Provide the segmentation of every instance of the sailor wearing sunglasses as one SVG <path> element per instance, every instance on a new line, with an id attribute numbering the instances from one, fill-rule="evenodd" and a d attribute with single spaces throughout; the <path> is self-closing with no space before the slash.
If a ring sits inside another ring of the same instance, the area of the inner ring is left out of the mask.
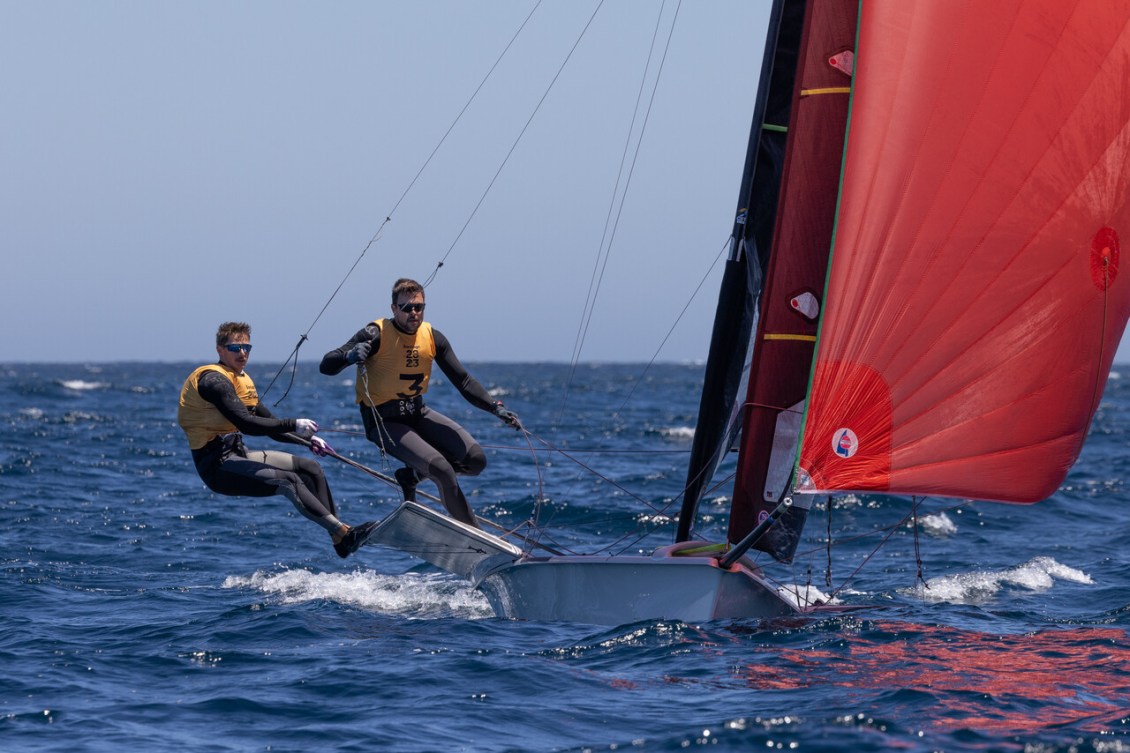
<path id="1" fill-rule="evenodd" d="M 241 322 L 228 322 L 220 325 L 216 335 L 216 350 L 220 362 L 200 366 L 189 375 L 181 389 L 177 421 L 186 434 L 197 472 L 209 489 L 221 495 L 265 497 L 283 493 L 300 513 L 328 531 L 337 554 L 344 558 L 357 549 L 373 524 L 351 528 L 340 520 L 327 482 L 319 463 L 312 459 L 274 450 L 249 450 L 244 446 L 243 435 L 266 436 L 279 442 L 302 444 L 294 435 L 308 441 L 315 454 L 322 455 L 333 449 L 315 434 L 319 426 L 309 418 L 277 418 L 260 402 L 252 379 L 244 370 L 252 348 L 249 325 Z"/>
<path id="2" fill-rule="evenodd" d="M 444 506 L 453 518 L 471 526 L 479 527 L 469 504 L 458 483 L 457 475 L 478 475 L 486 466 L 486 457 L 481 447 L 461 425 L 427 406 L 422 398 L 428 389 L 433 364 L 437 365 L 468 403 L 493 414 L 518 431 L 522 429 L 518 416 L 492 397 L 458 360 L 446 337 L 424 320 L 425 301 L 423 288 L 417 281 L 401 278 L 392 287 L 391 317 L 378 319 L 365 326 L 340 347 L 325 354 L 320 364 L 321 373 L 334 376 L 353 363 L 358 366 L 355 391 L 367 437 L 386 453 L 405 463 L 406 467 L 396 471 L 396 480 L 401 484 L 405 500 L 414 500 L 417 481 L 424 477 L 436 482 Z"/>

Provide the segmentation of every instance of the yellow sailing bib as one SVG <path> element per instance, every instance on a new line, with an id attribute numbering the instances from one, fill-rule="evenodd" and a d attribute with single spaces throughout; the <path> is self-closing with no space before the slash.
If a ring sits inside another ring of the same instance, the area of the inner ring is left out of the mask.
<path id="1" fill-rule="evenodd" d="M 198 390 L 199 379 L 206 371 L 215 371 L 226 377 L 233 385 L 237 396 L 251 410 L 258 404 L 258 395 L 252 379 L 245 372 L 237 375 L 225 366 L 218 364 L 208 364 L 195 369 L 185 381 L 181 391 L 178 410 L 178 423 L 186 434 L 190 448 L 194 450 L 201 448 L 217 436 L 237 431 L 236 427 L 221 413 L 217 407 L 200 396 Z"/>
<path id="2" fill-rule="evenodd" d="M 379 319 L 373 322 L 381 332 L 379 349 L 358 366 L 358 374 L 355 382 L 357 402 L 373 407 L 395 400 L 406 400 L 421 396 L 427 391 L 436 351 L 431 325 L 423 321 L 414 335 L 405 334 L 386 319 Z"/>

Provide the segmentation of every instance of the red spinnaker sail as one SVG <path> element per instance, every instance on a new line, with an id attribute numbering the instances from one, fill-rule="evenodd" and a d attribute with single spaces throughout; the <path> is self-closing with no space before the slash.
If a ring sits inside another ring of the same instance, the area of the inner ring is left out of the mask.
<path id="1" fill-rule="evenodd" d="M 802 490 L 856 490 L 1031 502 L 1053 494 L 1078 455 L 1130 312 L 1130 275 L 1119 272 L 1121 246 L 1130 240 L 1130 3 L 1125 0 L 1016 0 L 928 2 L 869 0 L 862 4 L 844 181 L 801 455 Z"/>

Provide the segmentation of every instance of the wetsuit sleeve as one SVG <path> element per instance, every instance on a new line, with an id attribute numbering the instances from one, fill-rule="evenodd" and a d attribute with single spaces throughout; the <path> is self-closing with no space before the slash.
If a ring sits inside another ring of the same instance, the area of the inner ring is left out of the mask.
<path id="1" fill-rule="evenodd" d="M 323 357 L 320 363 L 319 369 L 322 374 L 329 375 L 336 375 L 351 365 L 347 359 L 348 354 L 356 344 L 363 342 L 371 342 L 371 353 L 375 353 L 379 350 L 380 340 L 380 330 L 372 323 L 357 332 L 344 344 L 338 348 L 327 352 Z"/>
<path id="2" fill-rule="evenodd" d="M 271 436 L 294 431 L 296 427 L 295 419 L 291 418 L 273 418 L 268 410 L 264 416 L 260 411 L 267 410 L 262 406 L 256 406 L 256 412 L 251 412 L 238 397 L 231 383 L 222 375 L 210 370 L 201 376 L 198 383 L 198 392 L 202 398 L 212 404 L 242 433 L 253 436 Z"/>
<path id="3" fill-rule="evenodd" d="M 268 436 L 277 441 L 290 444 L 294 444 L 302 446 L 308 446 L 308 444 L 292 433 L 294 429 L 285 429 L 287 430 L 269 432 Z M 274 419 L 276 418 L 264 403 L 258 403 L 248 411 L 254 416 L 267 419 Z M 296 419 L 278 419 L 282 422 L 290 421 L 295 423 Z"/>
<path id="4" fill-rule="evenodd" d="M 495 402 L 489 394 L 475 378 L 470 375 L 454 353 L 447 338 L 438 331 L 433 328 L 433 336 L 436 347 L 436 354 L 435 361 L 446 376 L 468 402 L 477 407 L 488 412 L 494 412 Z"/>

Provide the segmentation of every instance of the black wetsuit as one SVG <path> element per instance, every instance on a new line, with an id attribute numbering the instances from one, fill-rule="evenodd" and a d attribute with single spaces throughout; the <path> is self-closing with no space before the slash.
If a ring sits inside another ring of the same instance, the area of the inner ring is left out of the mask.
<path id="1" fill-rule="evenodd" d="M 409 401 L 396 400 L 383 403 L 374 409 L 363 403 L 359 406 L 367 437 L 389 454 L 411 467 L 422 477 L 431 479 L 437 484 L 443 504 L 453 518 L 474 526 L 478 525 L 457 480 L 458 475 L 478 475 L 486 466 L 486 457 L 480 445 L 458 423 L 425 405 L 421 396 Z M 469 403 L 491 413 L 496 405 L 489 394 L 467 371 L 453 352 L 446 337 L 433 328 L 432 335 L 436 350 L 434 362 Z M 369 324 L 340 347 L 325 354 L 319 367 L 322 374 L 335 375 L 351 365 L 346 357 L 354 346 L 362 342 L 371 343 L 371 355 L 380 348 L 380 331 L 375 324 Z M 385 326 L 396 326 L 391 321 Z"/>
<path id="2" fill-rule="evenodd" d="M 264 497 L 281 493 L 289 498 L 300 513 L 332 533 L 343 528 L 321 466 L 313 459 L 273 450 L 248 450 L 244 445 L 242 435 L 267 436 L 281 442 L 299 444 L 284 435 L 295 430 L 295 418 L 275 418 L 263 404 L 257 404 L 251 410 L 239 399 L 230 381 L 217 371 L 207 371 L 200 376 L 197 390 L 201 397 L 213 405 L 241 432 L 218 436 L 199 449 L 192 451 L 194 463 L 201 478 L 210 489 L 222 495 Z"/>

